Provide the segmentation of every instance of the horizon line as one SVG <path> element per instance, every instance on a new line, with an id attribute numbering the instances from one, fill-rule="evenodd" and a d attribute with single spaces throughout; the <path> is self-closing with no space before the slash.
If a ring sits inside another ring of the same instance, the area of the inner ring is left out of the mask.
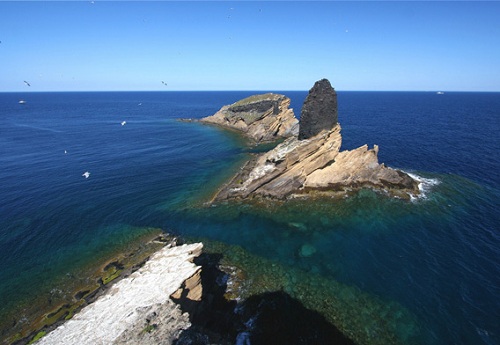
<path id="1" fill-rule="evenodd" d="M 308 92 L 308 89 L 277 89 L 273 90 L 267 89 L 255 89 L 221 90 L 184 90 L 179 90 L 48 90 L 4 91 L 0 90 L 0 93 L 38 93 L 51 92 L 56 93 L 89 92 L 272 92 Z M 493 90 L 445 90 L 441 89 L 429 90 L 365 90 L 343 89 L 334 89 L 335 91 L 340 92 L 445 92 L 481 92 L 498 93 L 500 90 L 497 91 Z"/>

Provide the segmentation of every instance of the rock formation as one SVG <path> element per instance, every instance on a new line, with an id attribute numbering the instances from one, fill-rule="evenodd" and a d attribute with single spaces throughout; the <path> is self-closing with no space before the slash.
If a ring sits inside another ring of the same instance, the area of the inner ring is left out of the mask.
<path id="1" fill-rule="evenodd" d="M 99 298 L 93 303 L 84 308 L 72 318 L 42 338 L 37 344 L 90 344 L 156 344 L 160 343 L 171 344 L 179 335 L 183 329 L 190 327 L 189 317 L 181 312 L 177 304 L 173 303 L 169 296 L 173 294 L 184 284 L 195 299 L 201 297 L 201 288 L 195 284 L 199 279 L 200 266 L 194 264 L 193 259 L 201 254 L 203 245 L 199 243 L 174 247 L 167 246 L 155 253 L 143 267 L 126 278 L 118 282 L 104 295 Z"/>
<path id="2" fill-rule="evenodd" d="M 240 131 L 257 143 L 273 141 L 277 139 L 297 135 L 298 131 L 298 121 L 295 117 L 292 109 L 288 108 L 290 104 L 290 99 L 285 96 L 277 94 L 269 93 L 265 94 L 252 96 L 239 101 L 231 105 L 223 106 L 216 114 L 201 119 L 200 122 L 218 125 L 223 127 Z"/>
<path id="3" fill-rule="evenodd" d="M 337 97 L 336 93 L 327 79 L 323 79 L 316 82 L 306 98 L 301 111 L 300 125 L 298 139 L 301 140 L 310 138 L 318 134 L 323 130 L 330 130 L 338 123 Z"/>
<path id="4" fill-rule="evenodd" d="M 300 124 L 299 137 L 295 136 L 287 139 L 270 151 L 253 158 L 234 178 L 217 193 L 213 200 L 222 200 L 234 198 L 247 198 L 256 196 L 279 199 L 308 195 L 336 195 L 363 188 L 371 188 L 383 191 L 394 196 L 409 198 L 411 194 L 418 194 L 418 183 L 406 173 L 386 167 L 378 162 L 378 146 L 368 150 L 367 144 L 357 149 L 348 151 L 340 151 L 342 139 L 340 132 L 341 128 L 337 121 L 337 108 L 335 92 L 327 80 L 323 79 L 315 84 L 305 101 L 302 116 Z"/>

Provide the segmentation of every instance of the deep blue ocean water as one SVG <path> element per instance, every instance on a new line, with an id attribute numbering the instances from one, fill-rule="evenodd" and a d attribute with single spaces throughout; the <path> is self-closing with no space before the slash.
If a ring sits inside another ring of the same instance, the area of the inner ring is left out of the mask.
<path id="1" fill-rule="evenodd" d="M 402 169 L 427 179 L 425 197 L 411 202 L 385 198 L 369 191 L 330 205 L 283 206 L 279 211 L 267 213 L 241 207 L 236 211 L 230 207 L 202 208 L 194 205 L 228 177 L 249 151 L 239 138 L 220 129 L 195 123 L 177 122 L 176 118 L 200 118 L 214 113 L 222 106 L 256 93 L 252 92 L 158 92 L 0 93 L 0 317 L 19 303 L 36 297 L 38 290 L 51 287 L 53 281 L 113 245 L 126 242 L 142 227 L 159 227 L 179 235 L 203 237 L 241 246 L 252 253 L 283 264 L 327 277 L 361 290 L 389 303 L 395 301 L 415 315 L 420 332 L 419 342 L 423 344 L 500 344 L 500 175 L 500 93 L 470 93 L 448 92 L 441 96 L 431 92 L 338 92 L 339 120 L 342 126 L 343 148 L 350 149 L 366 144 L 380 146 L 379 160 L 389 166 Z M 307 92 L 285 91 L 297 116 Z M 307 258 L 297 254 L 304 243 L 314 247 L 315 254 Z M 89 179 L 81 175 L 89 171 Z"/>

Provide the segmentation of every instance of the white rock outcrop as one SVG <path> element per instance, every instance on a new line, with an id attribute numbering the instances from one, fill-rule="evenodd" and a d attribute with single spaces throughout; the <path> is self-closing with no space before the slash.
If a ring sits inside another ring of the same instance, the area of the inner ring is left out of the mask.
<path id="1" fill-rule="evenodd" d="M 201 243 L 172 247 L 166 246 L 156 253 L 137 271 L 117 283 L 93 303 L 84 308 L 70 320 L 66 322 L 42 338 L 36 344 L 51 345 L 85 345 L 110 344 L 121 343 L 127 330 L 132 329 L 143 322 L 147 315 L 162 305 L 173 311 L 175 315 L 182 315 L 175 304 L 171 303 L 170 296 L 180 288 L 184 281 L 198 273 L 201 268 L 193 263 L 193 259 L 200 255 L 203 247 Z M 172 319 L 168 327 L 174 334 L 190 326 L 186 316 Z M 142 333 L 148 333 L 147 329 Z"/>

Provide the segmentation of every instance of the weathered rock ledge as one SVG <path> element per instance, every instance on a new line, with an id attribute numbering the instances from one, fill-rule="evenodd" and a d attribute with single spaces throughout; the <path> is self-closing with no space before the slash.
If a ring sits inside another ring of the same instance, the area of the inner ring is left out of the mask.
<path id="1" fill-rule="evenodd" d="M 200 122 L 217 125 L 226 128 L 236 130 L 244 134 L 255 142 L 260 143 L 274 141 L 280 138 L 285 138 L 298 134 L 298 120 L 294 117 L 293 109 L 289 109 L 290 101 L 288 97 L 279 94 L 267 93 L 268 94 L 257 95 L 246 98 L 230 105 L 223 106 L 216 114 L 200 119 Z"/>
<path id="2" fill-rule="evenodd" d="M 342 141 L 341 128 L 337 121 L 337 100 L 335 91 L 327 80 L 323 79 L 316 83 L 305 100 L 300 123 L 300 134 L 290 137 L 270 151 L 257 156 L 250 160 L 233 179 L 219 190 L 212 201 L 218 201 L 236 198 L 243 199 L 258 197 L 277 199 L 312 196 L 336 196 L 364 188 L 369 188 L 384 192 L 392 196 L 409 199 L 411 195 L 419 195 L 418 182 L 405 173 L 388 167 L 378 162 L 378 145 L 370 149 L 365 145 L 353 150 L 340 151 Z"/>
<path id="3" fill-rule="evenodd" d="M 157 252 L 137 271 L 117 283 L 104 295 L 99 298 L 93 303 L 84 308 L 72 318 L 39 340 L 38 344 L 90 344 L 129 344 L 136 343 L 145 344 L 172 343 L 183 330 L 190 327 L 189 316 L 181 311 L 178 305 L 171 300 L 169 296 L 178 293 L 180 288 L 185 289 L 189 299 L 201 300 L 201 287 L 199 283 L 200 267 L 193 263 L 194 258 L 200 255 L 203 247 L 201 243 L 192 244 L 172 247 L 168 245 Z"/>
<path id="4" fill-rule="evenodd" d="M 341 139 L 339 124 L 333 130 L 323 132 L 307 140 L 299 140 L 295 138 L 289 138 L 272 150 L 251 159 L 249 163 L 227 184 L 218 191 L 213 201 L 218 201 L 236 198 L 243 199 L 257 197 L 276 199 L 317 196 L 336 196 L 364 188 L 370 188 L 382 191 L 389 195 L 404 198 L 409 198 L 411 194 L 419 194 L 418 183 L 404 172 L 390 168 L 378 163 L 378 145 L 371 149 L 366 145 L 353 150 L 340 151 Z"/>

